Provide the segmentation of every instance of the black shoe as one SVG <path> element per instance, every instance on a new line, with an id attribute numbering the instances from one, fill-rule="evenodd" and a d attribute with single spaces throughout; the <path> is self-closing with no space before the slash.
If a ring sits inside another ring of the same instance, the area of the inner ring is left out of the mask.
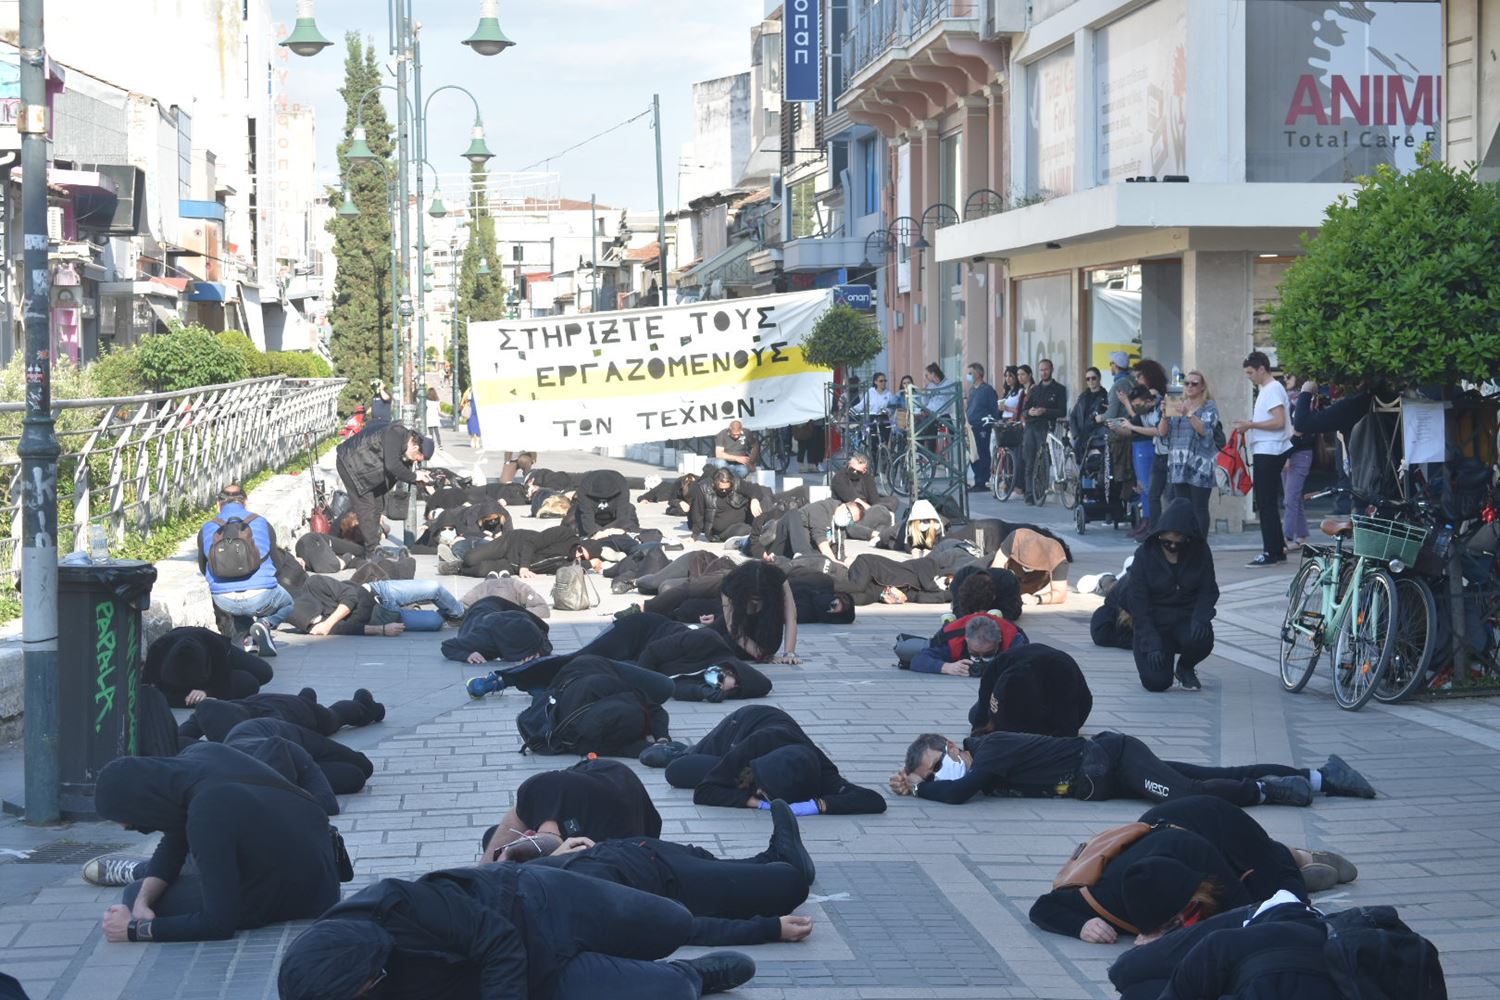
<path id="1" fill-rule="evenodd" d="M 732 951 L 718 951 L 693 959 L 676 961 L 671 964 L 692 970 L 701 981 L 700 995 L 708 995 L 732 990 L 751 980 L 755 974 L 755 963 L 751 958 L 741 953 Z"/>
<path id="2" fill-rule="evenodd" d="M 1246 564 L 1249 567 L 1263 567 L 1285 562 L 1286 560 L 1285 556 L 1278 557 L 1274 557 L 1266 553 L 1262 553 Z"/>
<path id="3" fill-rule="evenodd" d="M 635 589 L 635 584 L 634 580 L 616 579 L 611 583 L 611 593 L 616 595 L 628 593 Z"/>
<path id="4" fill-rule="evenodd" d="M 1263 791 L 1265 804 L 1282 805 L 1302 807 L 1309 806 L 1312 800 L 1312 790 L 1309 780 L 1298 775 L 1292 776 L 1264 777 L 1259 782 Z"/>
<path id="5" fill-rule="evenodd" d="M 1178 667 L 1175 672 L 1175 676 L 1179 684 L 1183 689 L 1191 691 L 1198 691 L 1203 688 L 1194 668 L 1190 667 Z"/>
<path id="6" fill-rule="evenodd" d="M 1322 791 L 1324 795 L 1354 797 L 1372 799 L 1376 797 L 1376 792 L 1367 780 L 1337 755 L 1330 755 L 1326 763 L 1319 768 L 1322 776 Z"/>
<path id="7" fill-rule="evenodd" d="M 380 722 L 384 720 L 386 713 L 385 707 L 380 703 L 375 701 L 371 692 L 367 689 L 360 688 L 354 693 L 353 700 L 363 706 L 370 715 L 372 722 Z"/>
<path id="8" fill-rule="evenodd" d="M 305 687 L 298 692 L 298 697 L 304 700 L 311 702 L 316 703 L 318 699 L 317 692 L 312 687 Z"/>
<path id="9" fill-rule="evenodd" d="M 688 749 L 686 745 L 677 741 L 656 742 L 644 749 L 639 756 L 639 761 L 646 766 L 656 768 L 664 768 L 678 757 L 686 753 Z"/>
<path id="10" fill-rule="evenodd" d="M 773 827 L 768 852 L 777 859 L 792 865 L 801 871 L 808 886 L 815 881 L 816 873 L 815 866 L 801 839 L 799 824 L 789 805 L 784 800 L 776 799 L 771 804 Z"/>

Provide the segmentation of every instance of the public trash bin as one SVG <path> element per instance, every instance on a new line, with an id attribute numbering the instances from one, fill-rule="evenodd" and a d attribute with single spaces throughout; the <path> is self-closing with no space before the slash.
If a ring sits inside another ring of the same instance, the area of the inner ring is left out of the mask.
<path id="1" fill-rule="evenodd" d="M 139 725 L 137 698 L 144 652 L 141 646 L 141 611 L 147 608 L 157 572 L 153 564 L 140 561 L 122 561 L 91 565 L 59 565 L 59 612 L 60 723 L 58 752 L 61 772 L 60 805 L 64 819 L 94 818 L 94 782 L 100 770 L 114 758 L 136 754 Z"/>

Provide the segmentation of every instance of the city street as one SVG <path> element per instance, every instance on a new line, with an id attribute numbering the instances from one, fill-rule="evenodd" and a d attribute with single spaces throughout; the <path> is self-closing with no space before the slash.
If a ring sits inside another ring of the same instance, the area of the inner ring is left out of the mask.
<path id="1" fill-rule="evenodd" d="M 961 736 L 976 682 L 896 671 L 890 647 L 897 632 L 930 633 L 940 607 L 863 608 L 853 627 L 805 626 L 799 645 L 803 665 L 768 667 L 776 687 L 769 700 L 795 716 L 852 780 L 881 790 L 889 800 L 885 815 L 808 817 L 801 824 L 819 876 L 803 912 L 816 921 L 809 941 L 751 948 L 759 973 L 736 997 L 804 1000 L 909 998 L 1108 997 L 1107 967 L 1125 945 L 1099 946 L 1042 933 L 1027 923 L 1027 909 L 1078 841 L 1139 814 L 1143 803 L 980 798 L 961 808 L 890 795 L 884 784 L 913 736 L 928 730 Z M 1315 766 L 1336 752 L 1364 771 L 1382 794 L 1376 801 L 1320 798 L 1311 809 L 1257 808 L 1254 816 L 1286 844 L 1338 849 L 1360 866 L 1359 880 L 1319 898 L 1325 908 L 1388 902 L 1441 949 L 1451 997 L 1493 997 L 1500 988 L 1500 955 L 1493 946 L 1500 919 L 1500 843 L 1490 821 L 1500 807 L 1500 727 L 1488 700 L 1456 701 L 1345 713 L 1334 706 L 1321 676 L 1300 697 L 1283 694 L 1275 674 L 1274 637 L 1289 571 L 1244 569 L 1248 549 L 1238 540 L 1220 547 L 1219 648 L 1202 668 L 1203 692 L 1150 695 L 1139 687 L 1128 653 L 1091 647 L 1086 622 L 1098 599 L 1074 596 L 1062 608 L 1028 608 L 1021 622 L 1032 639 L 1065 649 L 1080 660 L 1093 690 L 1095 706 L 1085 732 L 1115 729 L 1139 735 L 1165 756 L 1210 762 L 1284 761 Z M 340 736 L 376 761 L 376 775 L 336 819 L 354 858 L 357 887 L 384 876 L 406 877 L 475 860 L 480 833 L 503 813 L 524 776 L 571 761 L 520 755 L 513 720 L 525 697 L 513 692 L 471 703 L 461 685 L 475 670 L 440 658 L 435 635 L 315 639 L 285 634 L 271 691 L 315 687 L 327 702 L 367 685 L 389 707 L 386 722 Z M 240 933 L 233 941 L 146 945 L 104 943 L 98 919 L 118 891 L 90 888 L 78 876 L 83 860 L 106 849 L 148 841 L 101 823 L 35 830 L 6 817 L 0 831 L 0 967 L 21 979 L 34 1000 L 274 997 L 278 956 L 302 923 Z M 695 807 L 688 792 L 667 788 L 661 773 L 634 763 L 665 820 L 664 838 L 695 843 L 726 857 L 748 856 L 763 848 L 770 821 L 761 813 Z M 630 599 L 604 592 L 595 612 L 553 612 L 551 637 L 559 650 L 575 648 Z M 1102 529 L 1077 542 L 1074 576 L 1117 567 L 1130 544 Z M 669 702 L 674 736 L 692 741 L 733 705 Z M 561 469 L 607 464 L 640 473 L 632 464 L 578 455 L 544 457 Z M 21 754 L 13 747 L 0 760 L 4 791 L 18 787 Z M 678 537 L 681 524 L 647 510 L 646 524 Z M 444 577 L 459 593 L 472 580 Z M 1039 518 L 1061 520 L 1053 504 Z M 1002 513 L 1024 517 L 1014 500 Z M 976 514 L 1001 506 L 982 499 Z M 418 575 L 434 572 L 427 556 Z"/>

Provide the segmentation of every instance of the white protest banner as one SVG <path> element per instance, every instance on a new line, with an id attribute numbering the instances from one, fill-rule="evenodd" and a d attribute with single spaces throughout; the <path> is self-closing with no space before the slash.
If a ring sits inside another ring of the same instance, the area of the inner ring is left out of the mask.
<path id="1" fill-rule="evenodd" d="M 813 291 L 615 312 L 474 323 L 467 329 L 471 376 L 483 436 L 492 450 L 566 449 L 650 442 L 715 434 L 735 418 L 751 429 L 781 427 L 824 417 L 824 389 L 832 373 L 806 363 L 800 346 L 813 325 L 831 305 L 831 291 Z"/>

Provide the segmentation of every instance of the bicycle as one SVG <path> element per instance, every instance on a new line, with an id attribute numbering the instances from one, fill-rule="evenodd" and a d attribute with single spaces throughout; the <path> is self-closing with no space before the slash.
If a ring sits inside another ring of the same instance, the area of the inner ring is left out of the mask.
<path id="1" fill-rule="evenodd" d="M 780 427 L 762 432 L 760 443 L 760 468 L 784 474 L 789 466 L 795 453 L 790 442 L 790 428 Z"/>
<path id="2" fill-rule="evenodd" d="M 1068 430 L 1064 427 L 1059 438 L 1057 431 L 1048 431 L 1044 448 L 1038 450 L 1036 466 L 1031 472 L 1032 495 L 1038 507 L 1043 504 L 1049 492 L 1057 493 L 1065 509 L 1072 511 L 1078 507 L 1081 497 L 1081 480 L 1079 466 L 1072 447 Z"/>
<path id="3" fill-rule="evenodd" d="M 1396 583 L 1388 566 L 1414 561 L 1428 531 L 1379 516 L 1355 515 L 1348 520 L 1326 518 L 1321 529 L 1334 539 L 1334 547 L 1306 545 L 1304 561 L 1289 586 L 1287 611 L 1280 632 L 1279 665 L 1282 684 L 1291 694 L 1303 691 L 1326 650 L 1333 665 L 1333 694 L 1340 709 L 1360 710 L 1373 697 L 1394 654 L 1399 613 Z M 1352 539 L 1354 552 L 1350 557 L 1344 545 Z"/>
<path id="4" fill-rule="evenodd" d="M 1004 444 L 1003 439 L 1007 432 L 1019 432 L 1019 424 L 999 420 L 993 417 L 984 419 L 984 424 L 991 428 L 992 435 L 996 442 L 992 462 L 991 491 L 996 500 L 1003 502 L 1010 498 L 1017 484 L 1018 450 L 1017 446 Z"/>

